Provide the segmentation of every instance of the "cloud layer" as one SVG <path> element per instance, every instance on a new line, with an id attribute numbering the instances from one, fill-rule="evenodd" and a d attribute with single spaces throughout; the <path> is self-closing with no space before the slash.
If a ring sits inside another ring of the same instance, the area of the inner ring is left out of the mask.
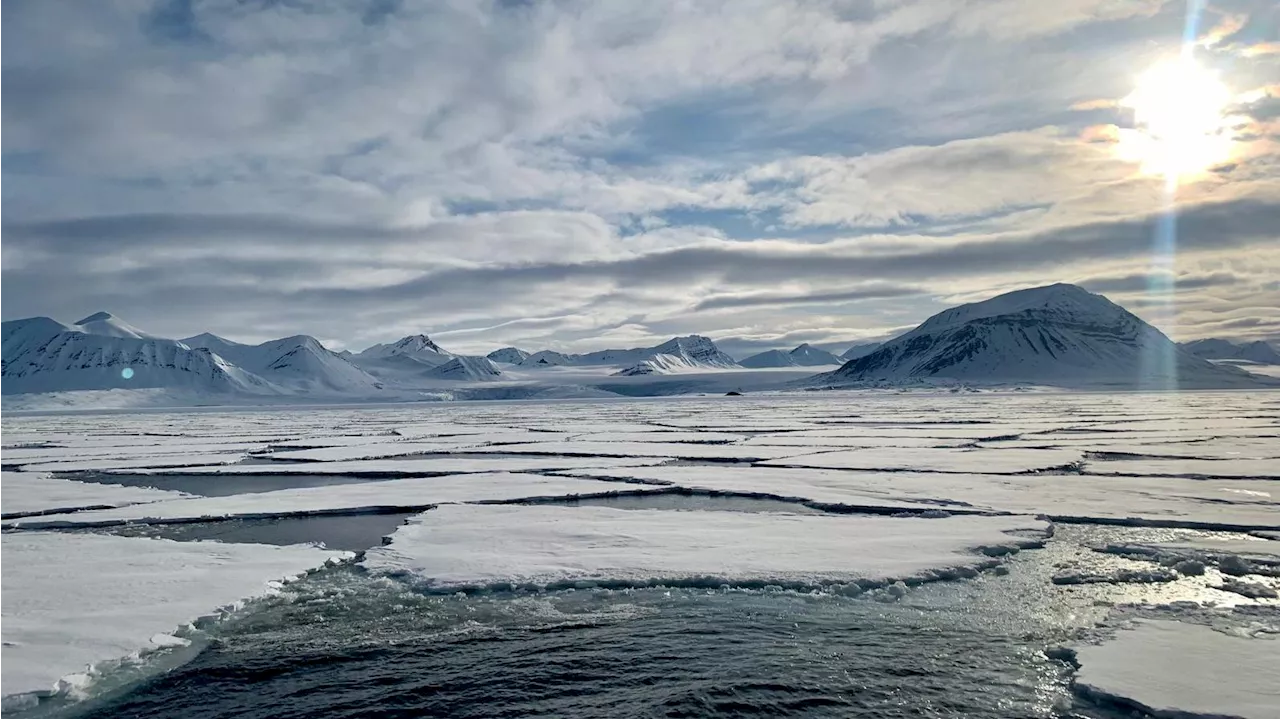
<path id="1" fill-rule="evenodd" d="M 1194 52 L 1239 98 L 1230 110 L 1240 129 L 1231 160 L 1167 194 L 1165 184 L 1116 151 L 1114 141 L 1134 120 L 1120 104 L 1143 68 L 1181 51 L 1186 8 L 1156 0 L 1035 0 L 650 2 L 259 2 L 183 0 L 54 3 L 14 0 L 3 5 L 4 184 L 3 317 L 43 314 L 72 320 L 104 308 L 156 333 L 181 336 L 207 330 L 247 341 L 306 331 L 337 347 L 357 347 L 425 330 L 463 352 L 512 345 L 580 350 L 701 331 L 744 351 L 812 342 L 832 347 L 894 333 L 951 303 L 1052 281 L 1078 281 L 1144 314 L 1152 273 L 1177 280 L 1179 313 L 1170 333 L 1280 339 L 1280 108 L 1275 101 L 1274 8 L 1262 1 L 1219 4 L 1198 19 Z M 1177 256 L 1153 254 L 1153 236 L 1171 202 L 1179 215 Z"/>

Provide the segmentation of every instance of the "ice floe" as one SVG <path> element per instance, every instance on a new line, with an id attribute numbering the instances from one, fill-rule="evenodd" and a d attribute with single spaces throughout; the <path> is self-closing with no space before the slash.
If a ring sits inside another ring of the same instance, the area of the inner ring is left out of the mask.
<path id="1" fill-rule="evenodd" d="M 914 448 L 907 450 L 888 447 L 880 447 L 810 454 L 761 462 L 766 466 L 798 466 L 820 468 L 869 470 L 909 470 L 939 472 L 978 472 L 996 474 L 1012 474 L 1068 468 L 1083 460 L 1078 451 L 1062 449 L 986 449 Z"/>
<path id="2" fill-rule="evenodd" d="M 117 508 L 16 520 L 6 523 L 6 527 L 39 528 L 108 525 L 130 522 L 167 522 L 209 519 L 327 514 L 360 511 L 388 511 L 422 509 L 441 503 L 510 501 L 526 499 L 596 495 L 661 488 L 643 485 L 527 474 L 493 473 L 363 482 L 341 485 L 280 490 L 251 494 L 183 499 Z"/>
<path id="3" fill-rule="evenodd" d="M 368 551 L 362 565 L 374 572 L 409 576 L 429 588 L 441 591 L 486 587 L 639 586 L 666 584 L 760 586 L 812 586 L 853 583 L 859 587 L 879 586 L 900 579 L 920 580 L 964 576 L 996 562 L 990 558 L 1041 542 L 1009 532 L 1025 532 L 1044 538 L 1048 524 L 1026 516 L 954 517 L 933 519 L 699 511 L 624 510 L 600 507 L 449 505 L 411 519 L 393 534 L 389 545 Z"/>
<path id="4" fill-rule="evenodd" d="M 102 508 L 183 498 L 189 496 L 184 493 L 146 488 L 96 484 L 66 480 L 35 473 L 4 472 L 0 474 L 1 510 L 6 518 L 17 516 L 78 510 L 88 508 Z"/>
<path id="5" fill-rule="evenodd" d="M 280 582 L 351 554 L 301 546 L 279 546 L 172 541 L 85 534 L 22 532 L 3 535 L 3 690 L 6 705 L 14 706 L 16 696 L 35 693 L 42 695 L 85 686 L 101 663 L 133 658 L 149 650 L 174 644 L 173 632 L 194 621 L 251 598 L 273 591 Z"/>
<path id="6" fill-rule="evenodd" d="M 1184 719 L 1194 717 L 1256 719 L 1275 719 L 1280 716 L 1280 683 L 1276 674 L 1280 663 L 1280 640 L 1231 636 L 1201 625 L 1150 619 L 1131 630 L 1120 631 L 1114 639 L 1102 644 L 1076 647 L 1075 658 L 1080 666 L 1075 681 L 1076 690 L 1088 696 L 1117 702 L 1156 717 Z"/>

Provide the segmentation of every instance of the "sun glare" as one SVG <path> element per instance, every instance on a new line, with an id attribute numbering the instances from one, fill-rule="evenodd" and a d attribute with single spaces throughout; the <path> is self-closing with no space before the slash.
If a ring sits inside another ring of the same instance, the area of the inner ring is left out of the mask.
<path id="1" fill-rule="evenodd" d="M 1161 175 L 1172 181 L 1194 176 L 1229 160 L 1232 148 L 1232 123 L 1226 112 L 1232 98 L 1231 93 L 1215 74 L 1185 56 L 1155 65 L 1140 76 L 1133 92 L 1120 101 L 1121 106 L 1133 111 L 1133 128 L 1120 130 L 1119 152 L 1126 159 L 1140 163 L 1144 172 Z"/>

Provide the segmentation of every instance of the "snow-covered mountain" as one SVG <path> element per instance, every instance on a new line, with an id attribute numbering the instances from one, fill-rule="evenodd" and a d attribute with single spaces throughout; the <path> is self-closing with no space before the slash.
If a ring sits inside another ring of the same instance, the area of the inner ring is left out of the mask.
<path id="1" fill-rule="evenodd" d="M 509 364 L 519 364 L 531 356 L 530 353 L 515 347 L 505 347 L 489 353 L 486 358 L 494 362 Z"/>
<path id="2" fill-rule="evenodd" d="M 789 354 L 798 366 L 809 366 L 838 365 L 843 364 L 843 360 L 834 354 L 805 343 L 791 350 Z"/>
<path id="3" fill-rule="evenodd" d="M 1208 338 L 1178 344 L 1180 348 L 1192 354 L 1210 360 L 1241 360 L 1263 364 L 1280 364 L 1280 353 L 1267 342 L 1259 341 L 1237 344 L 1224 339 Z"/>
<path id="4" fill-rule="evenodd" d="M 144 332 L 107 312 L 98 312 L 77 322 L 75 326 L 83 332 L 90 335 L 139 339 L 153 339 L 152 335 Z"/>
<path id="5" fill-rule="evenodd" d="M 841 365 L 844 361 L 835 355 L 805 343 L 789 351 L 775 350 L 770 350 L 753 355 L 738 362 L 742 367 L 753 368 L 798 367 L 832 365 Z"/>
<path id="6" fill-rule="evenodd" d="M 374 360 L 401 357 L 406 357 L 431 366 L 443 365 L 456 355 L 441 348 L 425 334 L 419 334 L 405 337 L 394 343 L 374 345 L 357 354 L 358 360 Z"/>
<path id="7" fill-rule="evenodd" d="M 537 367 L 560 366 L 571 365 L 576 364 L 576 359 L 577 355 L 570 355 L 550 350 L 544 350 L 533 353 L 522 360 L 517 364 L 526 367 Z"/>
<path id="8" fill-rule="evenodd" d="M 238 367 L 205 348 L 192 348 L 178 341 L 151 336 L 106 313 L 97 313 L 74 325 L 65 325 L 46 316 L 3 322 L 3 366 L 0 370 L 4 394 L 14 394 L 84 390 L 165 388 L 197 393 L 232 393 L 273 394 L 282 391 L 268 381 Z"/>
<path id="9" fill-rule="evenodd" d="M 624 374 L 634 369 L 636 374 L 664 373 L 693 369 L 727 369 L 740 367 L 731 357 L 720 350 L 710 338 L 697 335 L 688 335 L 674 338 L 654 347 L 603 350 L 589 353 L 568 355 L 548 350 L 535 353 L 520 362 L 522 367 L 555 366 L 622 366 Z"/>
<path id="10" fill-rule="evenodd" d="M 503 374 L 488 357 L 466 356 L 455 356 L 450 360 L 427 371 L 426 376 L 439 379 L 454 380 L 469 380 L 473 381 L 495 379 Z"/>
<path id="11" fill-rule="evenodd" d="M 864 357 L 849 361 L 838 370 L 813 377 L 813 384 L 835 385 L 942 378 L 977 382 L 1128 386 L 1167 385 L 1171 378 L 1161 376 L 1162 366 L 1173 366 L 1179 386 L 1210 387 L 1250 386 L 1261 381 L 1232 367 L 1218 367 L 1181 349 L 1158 330 L 1107 299 L 1067 283 L 1011 292 L 988 300 L 947 309 Z"/>
<path id="12" fill-rule="evenodd" d="M 743 367 L 755 369 L 781 367 L 793 367 L 797 365 L 788 351 L 774 349 L 764 351 L 740 360 L 739 364 Z"/>
<path id="13" fill-rule="evenodd" d="M 884 343 L 878 342 L 859 344 L 852 346 L 839 356 L 842 361 L 847 361 L 860 358 L 877 350 Z"/>
<path id="14" fill-rule="evenodd" d="M 355 365 L 347 358 L 326 348 L 316 338 L 306 335 L 299 335 L 268 341 L 257 345 L 241 344 L 207 332 L 181 340 L 184 345 L 207 349 L 236 366 L 293 392 L 366 395 L 377 394 L 383 387 L 381 381 Z"/>

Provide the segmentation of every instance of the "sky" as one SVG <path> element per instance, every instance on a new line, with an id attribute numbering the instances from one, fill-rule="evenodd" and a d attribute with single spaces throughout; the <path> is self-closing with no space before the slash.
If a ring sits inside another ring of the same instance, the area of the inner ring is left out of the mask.
<path id="1" fill-rule="evenodd" d="M 707 334 L 734 356 L 808 342 L 835 349 L 892 336 L 949 306 L 1029 286 L 1070 281 L 1106 295 L 1178 338 L 1280 339 L 1280 5 L 1268 0 L 1195 5 L 1157 0 L 648 0 L 641 2 L 311 0 L 6 0 L 3 4 L 3 318 L 48 315 L 69 323 L 103 309 L 155 334 L 180 338 L 206 331 L 248 343 L 305 332 L 340 350 L 425 332 L 453 352 L 484 352 L 503 346 L 570 351 L 649 345 L 678 334 Z M 1175 137 L 1161 127 L 1211 109 L 1213 144 L 1188 172 L 1169 172 L 1141 139 Z M 1172 78 L 1174 112 L 1149 98 L 1154 68 L 1175 67 L 1181 57 L 1202 73 Z M 1169 217 L 1176 217 L 1176 253 L 1155 252 Z M 1175 284 L 1176 316 L 1149 288 Z M 1196 84 L 1209 75 L 1217 95 Z"/>

